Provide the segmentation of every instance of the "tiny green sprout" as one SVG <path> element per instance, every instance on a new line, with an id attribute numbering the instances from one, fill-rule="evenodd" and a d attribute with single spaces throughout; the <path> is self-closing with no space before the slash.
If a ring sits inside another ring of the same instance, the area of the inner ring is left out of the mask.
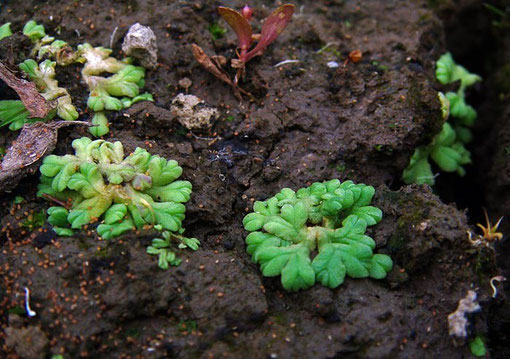
<path id="1" fill-rule="evenodd" d="M 25 26 L 23 30 L 23 34 L 30 38 L 34 44 L 33 48 L 30 55 L 33 58 L 40 60 L 45 57 L 56 59 L 59 65 L 67 65 L 75 61 L 74 57 L 71 62 L 67 57 L 70 54 L 66 54 L 63 50 L 68 47 L 65 41 L 55 39 L 55 38 L 46 34 L 43 25 L 38 24 L 31 19 Z"/>
<path id="2" fill-rule="evenodd" d="M 486 355 L 487 351 L 484 341 L 480 335 L 479 335 L 469 342 L 469 344 L 470 350 L 472 354 L 473 355 L 477 357 L 483 357 Z"/>
<path id="3" fill-rule="evenodd" d="M 196 321 L 192 320 L 181 320 L 178 325 L 178 330 L 181 332 L 185 332 L 190 333 L 197 330 L 198 326 Z"/>
<path id="4" fill-rule="evenodd" d="M 14 199 L 13 203 L 16 204 L 21 204 L 25 199 L 21 196 L 16 196 Z"/>
<path id="5" fill-rule="evenodd" d="M 336 166 L 336 170 L 341 173 L 345 171 L 346 171 L 347 168 L 345 164 L 340 164 Z"/>
<path id="6" fill-rule="evenodd" d="M 179 234 L 172 233 L 168 231 L 162 231 L 162 238 L 154 238 L 152 241 L 152 245 L 147 248 L 147 253 L 153 255 L 158 255 L 158 267 L 164 270 L 168 269 L 169 266 L 178 266 L 182 261 L 176 257 L 175 250 L 175 246 L 172 242 L 178 243 L 177 247 L 180 249 L 188 248 L 194 251 L 197 250 L 200 243 L 197 238 L 187 238 Z"/>
<path id="7" fill-rule="evenodd" d="M 209 34 L 210 33 L 213 40 L 217 40 L 224 37 L 224 36 L 227 31 L 227 30 L 216 23 L 213 24 L 208 27 Z"/>
<path id="8" fill-rule="evenodd" d="M 1 26 L 0 27 L 0 40 L 4 38 L 12 35 L 12 32 L 10 28 L 10 22 L 6 23 Z"/>
<path id="9" fill-rule="evenodd" d="M 2 160 L 6 153 L 6 151 L 5 147 L 0 146 L 0 160 Z"/>
<path id="10" fill-rule="evenodd" d="M 279 193 L 263 202 L 258 201 L 253 205 L 254 212 L 245 216 L 243 223 L 246 230 L 252 232 L 246 237 L 247 251 L 252 257 L 253 261 L 260 264 L 263 275 L 268 277 L 281 276 L 282 286 L 290 292 L 311 287 L 317 281 L 330 288 L 335 288 L 343 283 L 346 275 L 355 278 L 371 277 L 378 279 L 384 278 L 393 266 L 391 258 L 384 254 L 374 254 L 375 241 L 365 234 L 367 227 L 377 224 L 382 219 L 382 210 L 369 205 L 375 193 L 374 188 L 363 184 L 355 184 L 351 181 L 341 182 L 335 179 L 321 183 L 317 182 L 296 192 L 288 188 L 282 189 Z M 311 261 L 310 257 L 313 253 L 317 253 Z"/>
<path id="11" fill-rule="evenodd" d="M 22 306 L 18 306 L 20 305 L 16 306 L 15 306 L 9 309 L 8 308 L 8 313 L 11 314 L 15 314 L 19 316 L 23 316 L 26 315 L 26 309 Z"/>
<path id="12" fill-rule="evenodd" d="M 192 187 L 189 181 L 176 181 L 182 175 L 182 169 L 175 160 L 168 160 L 156 155 L 152 155 L 142 148 L 136 148 L 134 152 L 125 158 L 121 142 L 108 142 L 84 137 L 73 141 L 72 145 L 76 154 L 62 156 L 50 155 L 45 158 L 39 170 L 42 174 L 37 195 L 58 204 L 48 209 L 48 221 L 60 236 L 70 236 L 77 230 L 90 223 L 101 221 L 97 228 L 98 235 L 107 240 L 120 235 L 130 230 L 151 227 L 163 231 L 163 238 L 156 242 L 154 249 L 164 249 L 165 257 L 160 260 L 160 266 L 177 264 L 176 259 L 170 253 L 170 240 L 175 238 L 186 247 L 196 249 L 199 244 L 198 240 L 183 237 L 182 221 L 185 217 L 185 202 L 189 201 Z M 166 241 L 164 247 L 160 241 Z"/>
<path id="13" fill-rule="evenodd" d="M 21 221 L 22 226 L 27 228 L 31 231 L 35 230 L 34 229 L 42 227 L 46 221 L 46 215 L 43 209 L 42 211 L 30 213 L 28 214 L 26 219 L 22 222 Z"/>
<path id="14" fill-rule="evenodd" d="M 29 20 L 25 25 L 23 29 L 23 34 L 28 37 L 34 42 L 40 40 L 46 36 L 45 30 L 43 25 L 41 25 L 37 24 L 34 20 Z"/>

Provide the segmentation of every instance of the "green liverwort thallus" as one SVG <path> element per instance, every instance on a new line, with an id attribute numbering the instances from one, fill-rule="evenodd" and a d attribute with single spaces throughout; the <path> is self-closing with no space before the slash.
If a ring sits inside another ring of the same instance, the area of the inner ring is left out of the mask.
<path id="1" fill-rule="evenodd" d="M 281 275 L 282 286 L 287 290 L 295 291 L 313 286 L 316 280 L 328 287 L 335 288 L 342 284 L 346 275 L 355 278 L 371 277 L 377 279 L 384 278 L 393 265 L 391 258 L 384 254 L 374 254 L 375 243 L 373 239 L 365 235 L 366 228 L 379 222 L 382 217 L 382 210 L 369 205 L 375 192 L 373 187 L 348 181 L 341 183 L 337 179 L 325 182 L 313 184 L 296 192 L 287 188 L 264 202 L 258 201 L 254 203 L 254 212 L 247 215 L 242 222 L 246 230 L 252 232 L 246 237 L 247 250 L 254 261 L 260 264 L 263 275 L 269 277 Z M 315 252 L 319 253 L 311 261 L 310 256 Z"/>
<path id="2" fill-rule="evenodd" d="M 160 259 L 160 268 L 162 263 L 178 264 L 175 260 L 175 255 L 170 253 L 170 239 L 181 248 L 187 247 L 196 250 L 198 246 L 198 239 L 183 237 L 182 221 L 185 217 L 185 204 L 190 198 L 192 186 L 188 181 L 176 180 L 182 175 L 182 169 L 175 160 L 168 160 L 156 155 L 152 155 L 142 148 L 138 148 L 125 158 L 122 143 L 117 141 L 113 143 L 102 140 L 94 140 L 84 137 L 73 141 L 72 145 L 76 154 L 62 156 L 50 155 L 45 158 L 40 169 L 42 176 L 37 195 L 62 205 L 48 208 L 49 220 L 58 235 L 69 236 L 89 223 L 101 221 L 97 229 L 98 234 L 105 239 L 113 238 L 133 229 L 152 228 L 161 231 L 166 243 L 156 239 L 152 242 L 155 249 L 148 249 L 148 254 L 160 254 L 164 252 L 165 261 Z"/>
<path id="3" fill-rule="evenodd" d="M 474 124 L 477 114 L 473 107 L 467 104 L 465 100 L 465 89 L 481 80 L 480 76 L 470 73 L 463 67 L 455 63 L 450 53 L 445 53 L 436 63 L 436 79 L 443 84 L 460 83 L 458 92 L 439 93 L 443 118 L 445 122 L 440 132 L 429 145 L 418 147 L 411 158 L 408 167 L 404 170 L 403 177 L 404 182 L 411 183 L 434 185 L 435 179 L 430 162 L 430 157 L 444 172 L 456 172 L 462 177 L 465 173 L 464 165 L 471 163 L 471 154 L 464 146 L 472 140 L 471 128 Z"/>

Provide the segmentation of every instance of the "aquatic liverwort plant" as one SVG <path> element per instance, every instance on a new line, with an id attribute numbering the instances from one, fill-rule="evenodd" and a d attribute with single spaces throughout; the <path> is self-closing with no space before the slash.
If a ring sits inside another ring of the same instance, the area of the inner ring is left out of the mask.
<path id="1" fill-rule="evenodd" d="M 369 205 L 375 193 L 374 187 L 347 181 L 342 183 L 335 179 L 322 183 L 318 182 L 295 192 L 288 188 L 282 189 L 279 193 L 265 201 L 256 201 L 253 208 L 254 212 L 247 215 L 243 221 L 245 229 L 251 233 L 246 237 L 247 251 L 252 257 L 253 261 L 260 264 L 263 275 L 269 277 L 281 275 L 281 283 L 286 290 L 295 291 L 311 287 L 317 281 L 330 288 L 335 288 L 343 283 L 346 275 L 355 278 L 371 277 L 378 279 L 384 278 L 391 269 L 393 264 L 391 258 L 384 254 L 374 254 L 375 241 L 365 234 L 367 227 L 377 224 L 382 219 L 382 210 Z M 317 253 L 312 260 L 310 255 Z"/>
<path id="2" fill-rule="evenodd" d="M 86 105 L 92 113 L 90 132 L 97 137 L 107 134 L 109 130 L 107 111 L 118 111 L 129 107 L 138 101 L 147 100 L 153 101 L 152 95 L 148 93 L 139 94 L 144 86 L 145 68 L 138 66 L 134 66 L 130 58 L 119 60 L 110 56 L 112 50 L 101 47 L 94 47 L 87 43 L 78 45 L 76 52 L 65 42 L 54 38 L 46 34 L 43 26 L 30 19 L 23 28 L 23 34 L 31 39 L 34 45 L 30 55 L 38 60 L 48 58 L 37 66 L 36 61 L 29 59 L 20 64 L 20 69 L 27 73 L 32 81 L 36 83 L 38 88 L 45 99 L 57 101 L 57 115 L 66 120 L 72 120 L 77 118 L 78 114 L 71 102 L 71 98 L 65 89 L 59 87 L 55 79 L 55 65 L 64 66 L 76 63 L 83 64 L 82 73 L 83 80 L 89 88 L 90 94 Z M 9 101 L 0 103 L 0 125 L 11 124 L 10 129 L 19 129 L 25 123 L 41 120 L 28 118 L 28 113 L 20 102 Z M 0 27 L 0 39 L 11 34 L 8 23 Z"/>
<path id="3" fill-rule="evenodd" d="M 435 179 L 430 162 L 431 158 L 444 172 L 456 172 L 462 177 L 465 173 L 464 165 L 471 163 L 471 154 L 464 146 L 472 140 L 470 128 L 475 122 L 477 115 L 473 107 L 467 104 L 465 100 L 465 92 L 466 88 L 481 80 L 480 76 L 470 73 L 462 66 L 455 64 L 451 54 L 447 53 L 438 60 L 436 66 L 436 78 L 443 84 L 459 82 L 459 88 L 457 92 L 439 93 L 439 97 L 442 105 L 443 118 L 445 122 L 440 133 L 436 135 L 429 145 L 417 148 L 411 159 L 408 167 L 404 170 L 403 177 L 404 182 L 411 183 L 434 185 Z"/>
<path id="4" fill-rule="evenodd" d="M 56 114 L 61 118 L 68 121 L 72 121 L 77 119 L 79 115 L 75 107 L 72 103 L 71 97 L 66 89 L 58 86 L 58 82 L 55 78 L 55 70 L 56 62 L 48 60 L 45 60 L 38 65 L 33 59 L 28 59 L 19 65 L 20 69 L 28 75 L 31 81 L 35 83 L 38 90 L 47 101 L 56 101 Z"/>
<path id="5" fill-rule="evenodd" d="M 35 22 L 34 20 L 30 20 L 25 25 L 23 29 L 23 34 L 28 37 L 35 44 L 31 52 L 30 57 L 36 58 L 40 60 L 44 57 L 50 57 L 56 59 L 58 58 L 59 65 L 62 65 L 60 53 L 67 47 L 67 43 L 61 40 L 56 39 L 53 37 L 46 34 L 44 26 Z"/>
<path id="6" fill-rule="evenodd" d="M 37 118 L 31 118 L 29 112 L 21 100 L 4 100 L 0 101 L 0 126 L 9 125 L 9 130 L 18 130 L 22 128 L 24 124 L 39 121 L 45 121 L 51 119 L 56 115 L 65 120 L 70 121 L 76 120 L 79 116 L 70 96 L 66 89 L 59 87 L 58 82 L 55 78 L 55 69 L 56 63 L 53 61 L 45 60 L 38 65 L 33 59 L 28 59 L 19 65 L 20 70 L 27 74 L 30 80 L 35 83 L 37 90 L 47 102 L 53 103 L 56 111 L 50 111 L 45 119 Z"/>
<path id="7" fill-rule="evenodd" d="M 58 204 L 48 209 L 48 220 L 58 235 L 69 236 L 84 226 L 101 220 L 97 228 L 98 234 L 105 239 L 113 238 L 133 229 L 154 228 L 163 232 L 163 236 L 167 242 L 164 247 L 155 239 L 152 246 L 157 249 L 165 248 L 165 259 L 172 250 L 170 241 L 194 249 L 198 247 L 198 240 L 184 237 L 182 223 L 185 217 L 185 203 L 189 200 L 192 189 L 191 182 L 178 180 L 182 173 L 182 169 L 175 160 L 168 160 L 156 155 L 152 155 L 144 149 L 136 148 L 134 152 L 125 157 L 122 143 L 118 141 L 113 143 L 102 140 L 94 140 L 84 137 L 73 141 L 72 145 L 76 154 L 63 156 L 51 155 L 46 157 L 40 169 L 42 175 L 37 195 Z M 161 254 L 150 249 L 149 254 Z M 173 257 L 168 261 L 176 264 Z"/>
<path id="8" fill-rule="evenodd" d="M 89 89 L 90 94 L 86 105 L 94 112 L 91 123 L 95 126 L 90 127 L 90 132 L 97 137 L 107 134 L 109 131 L 105 110 L 119 111 L 124 108 L 130 107 L 133 103 L 143 100 L 152 100 L 152 95 L 147 93 L 140 95 L 140 89 L 144 87 L 145 68 L 138 66 L 131 65 L 129 59 L 120 61 L 110 56 L 112 50 L 101 47 L 93 47 L 86 43 L 78 46 L 78 62 L 84 62 L 82 73 L 83 78 Z M 113 74 L 107 77 L 102 74 Z"/>

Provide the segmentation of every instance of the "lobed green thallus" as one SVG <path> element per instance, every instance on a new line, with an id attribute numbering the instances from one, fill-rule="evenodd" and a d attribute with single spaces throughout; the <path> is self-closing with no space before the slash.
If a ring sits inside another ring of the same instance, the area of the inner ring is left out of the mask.
<path id="1" fill-rule="evenodd" d="M 471 163 L 471 155 L 464 145 L 472 141 L 472 135 L 469 127 L 473 126 L 477 116 L 475 109 L 465 102 L 465 92 L 466 88 L 481 80 L 480 76 L 470 73 L 462 66 L 455 64 L 451 54 L 446 53 L 437 61 L 436 78 L 443 84 L 448 84 L 460 81 L 458 92 L 438 93 L 442 106 L 443 117 L 446 122 L 450 116 L 450 121 L 444 123 L 441 131 L 429 145 L 417 148 L 411 159 L 408 167 L 404 170 L 403 179 L 406 183 L 413 183 L 434 185 L 435 180 L 429 160 L 431 158 L 444 172 L 456 172 L 462 177 L 465 173 L 464 165 Z"/>
<path id="2" fill-rule="evenodd" d="M 97 137 L 107 134 L 109 131 L 105 110 L 118 111 L 130 107 L 133 103 L 144 100 L 153 100 L 152 95 L 148 93 L 139 95 L 140 89 L 144 87 L 145 68 L 138 66 L 134 66 L 130 63 L 130 59 L 125 59 L 120 61 L 110 56 L 112 50 L 101 47 L 93 47 L 86 43 L 78 46 L 78 58 L 77 62 L 81 62 L 85 63 L 82 72 L 83 78 L 89 88 L 90 94 L 86 105 L 94 112 L 92 119 L 93 126 L 90 128 L 90 132 Z M 104 73 L 113 74 L 108 77 L 103 77 Z"/>
<path id="3" fill-rule="evenodd" d="M 296 192 L 288 188 L 283 189 L 279 193 L 265 201 L 258 201 L 253 205 L 254 212 L 245 216 L 243 223 L 246 230 L 252 232 L 246 237 L 247 251 L 252 257 L 253 261 L 260 264 L 263 275 L 269 277 L 281 275 L 281 281 L 284 288 L 290 292 L 311 287 L 317 281 L 330 288 L 335 288 L 343 283 L 346 275 L 355 278 L 371 277 L 378 279 L 384 278 L 393 266 L 391 258 L 384 254 L 374 254 L 375 241 L 365 234 L 367 227 L 377 224 L 382 219 L 382 211 L 370 205 L 375 192 L 373 187 L 348 181 L 341 183 L 338 179 L 321 183 L 317 182 Z M 309 256 L 318 253 L 312 260 Z"/>
<path id="4" fill-rule="evenodd" d="M 6 100 L 0 101 L 0 126 L 9 125 L 9 130 L 19 130 L 24 124 L 39 121 L 47 121 L 57 115 L 64 120 L 71 121 L 75 120 L 80 116 L 73 104 L 70 96 L 66 89 L 59 87 L 55 75 L 55 69 L 56 63 L 53 61 L 45 60 L 38 65 L 33 59 L 28 59 L 19 65 L 20 70 L 27 74 L 30 80 L 35 83 L 37 89 L 45 99 L 50 102 L 54 102 L 56 111 L 51 111 L 45 119 L 31 118 L 29 112 L 20 100 Z"/>
<path id="5" fill-rule="evenodd" d="M 92 47 L 89 43 L 80 44 L 75 52 L 65 42 L 46 35 L 44 27 L 31 20 L 24 26 L 23 33 L 32 40 L 34 46 L 31 52 L 31 57 L 39 59 L 50 58 L 56 61 L 45 60 L 38 65 L 35 60 L 29 59 L 20 64 L 20 69 L 27 73 L 31 81 L 35 82 L 39 91 L 47 101 L 55 101 L 57 115 L 64 120 L 76 120 L 79 115 L 72 103 L 70 95 L 64 88 L 60 88 L 55 78 L 55 65 L 65 66 L 75 63 L 84 64 L 82 71 L 83 80 L 88 86 L 90 93 L 87 104 L 92 113 L 90 132 L 97 137 L 105 135 L 110 131 L 106 111 L 118 111 L 129 107 L 138 101 L 147 100 L 153 101 L 152 95 L 148 93 L 140 94 L 140 90 L 144 87 L 145 69 L 131 64 L 131 59 L 118 60 L 110 56 L 112 50 L 101 47 Z M 25 108 L 22 102 L 18 100 L 0 101 L 0 127 L 9 124 L 9 129 L 18 130 L 26 123 L 50 119 L 54 117 L 55 113 L 50 113 L 46 119 L 37 119 L 29 118 L 29 113 Z M 12 34 L 8 23 L 0 27 L 0 39 Z"/>
<path id="6" fill-rule="evenodd" d="M 31 81 L 35 83 L 38 90 L 47 101 L 56 101 L 56 114 L 61 118 L 68 121 L 72 121 L 77 119 L 79 115 L 75 107 L 72 103 L 71 97 L 66 89 L 58 86 L 58 82 L 55 78 L 55 70 L 56 62 L 48 60 L 45 60 L 38 65 L 33 59 L 28 59 L 19 65 L 19 68 L 28 75 Z"/>
<path id="7" fill-rule="evenodd" d="M 1 26 L 0 27 L 0 40 L 2 40 L 4 38 L 12 35 L 12 30 L 11 32 L 10 25 L 12 23 L 6 23 Z"/>
<path id="8" fill-rule="evenodd" d="M 76 154 L 62 156 L 50 155 L 45 158 L 41 167 L 41 182 L 38 188 L 38 196 L 62 204 L 48 209 L 48 221 L 60 236 L 70 236 L 77 230 L 90 223 L 102 220 L 97 229 L 98 234 L 105 239 L 116 237 L 130 230 L 151 227 L 163 231 L 163 237 L 168 239 L 165 247 L 156 238 L 153 242 L 153 248 L 165 250 L 158 252 L 148 249 L 149 254 L 164 254 L 167 265 L 179 263 L 167 253 L 171 252 L 170 239 L 195 250 L 198 246 L 198 240 L 183 237 L 182 221 L 185 217 L 185 202 L 189 201 L 192 187 L 189 181 L 176 181 L 182 175 L 182 169 L 175 160 L 168 160 L 156 155 L 152 155 L 141 147 L 125 158 L 121 142 L 107 142 L 103 140 L 94 140 L 84 137 L 73 141 L 72 145 Z M 160 259 L 160 267 L 165 267 L 164 260 Z"/>

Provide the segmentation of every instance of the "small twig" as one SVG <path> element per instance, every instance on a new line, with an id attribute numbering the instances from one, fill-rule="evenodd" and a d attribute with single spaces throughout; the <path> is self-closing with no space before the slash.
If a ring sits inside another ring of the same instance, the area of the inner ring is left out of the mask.
<path id="1" fill-rule="evenodd" d="M 506 281 L 506 278 L 503 276 L 496 276 L 492 278 L 491 277 L 490 283 L 491 289 L 492 287 L 493 293 L 492 298 L 496 298 L 498 292 L 496 286 L 494 285 L 494 281 L 503 282 L 501 281 Z"/>
<path id="2" fill-rule="evenodd" d="M 286 64 L 293 63 L 298 63 L 301 61 L 297 60 L 293 60 L 287 59 L 289 60 L 285 60 L 280 62 L 275 65 L 274 66 L 274 67 L 278 67 Z"/>
<path id="3" fill-rule="evenodd" d="M 24 287 L 25 293 L 25 307 L 27 314 L 29 317 L 33 317 L 36 316 L 36 312 L 32 310 L 31 310 L 29 302 L 30 300 L 30 293 L 28 288 L 26 287 Z"/>
<path id="4" fill-rule="evenodd" d="M 238 86 L 236 82 L 233 82 L 227 72 L 216 64 L 198 45 L 192 43 L 192 51 L 195 58 L 198 63 L 202 66 L 209 72 L 219 79 L 231 86 L 235 96 L 240 101 L 242 101 L 241 93 L 247 96 L 251 99 L 255 101 L 255 99 L 252 94 Z"/>
<path id="5" fill-rule="evenodd" d="M 113 44 L 116 33 L 118 29 L 118 25 L 117 27 L 115 27 L 110 37 L 110 41 L 109 46 L 111 50 L 113 48 Z"/>
<path id="6" fill-rule="evenodd" d="M 339 45 L 339 42 L 335 42 L 337 41 L 333 42 L 330 42 L 325 45 L 317 51 L 315 52 L 318 54 L 322 53 L 324 51 L 330 47 L 331 46 L 335 45 Z"/>
<path id="7" fill-rule="evenodd" d="M 43 193 L 42 196 L 43 197 L 48 200 L 52 201 L 67 209 L 68 210 L 71 208 L 70 204 L 64 202 L 56 198 L 55 197 L 45 193 Z"/>
<path id="8" fill-rule="evenodd" d="M 45 118 L 52 109 L 52 107 L 38 91 L 36 87 L 35 83 L 19 78 L 12 72 L 0 61 L 0 79 L 16 92 L 23 104 L 30 114 L 30 118 Z"/>
<path id="9" fill-rule="evenodd" d="M 190 131 L 190 134 L 196 139 L 201 140 L 212 141 L 210 140 L 215 140 L 219 137 L 210 138 L 212 137 L 202 137 L 197 135 Z"/>

